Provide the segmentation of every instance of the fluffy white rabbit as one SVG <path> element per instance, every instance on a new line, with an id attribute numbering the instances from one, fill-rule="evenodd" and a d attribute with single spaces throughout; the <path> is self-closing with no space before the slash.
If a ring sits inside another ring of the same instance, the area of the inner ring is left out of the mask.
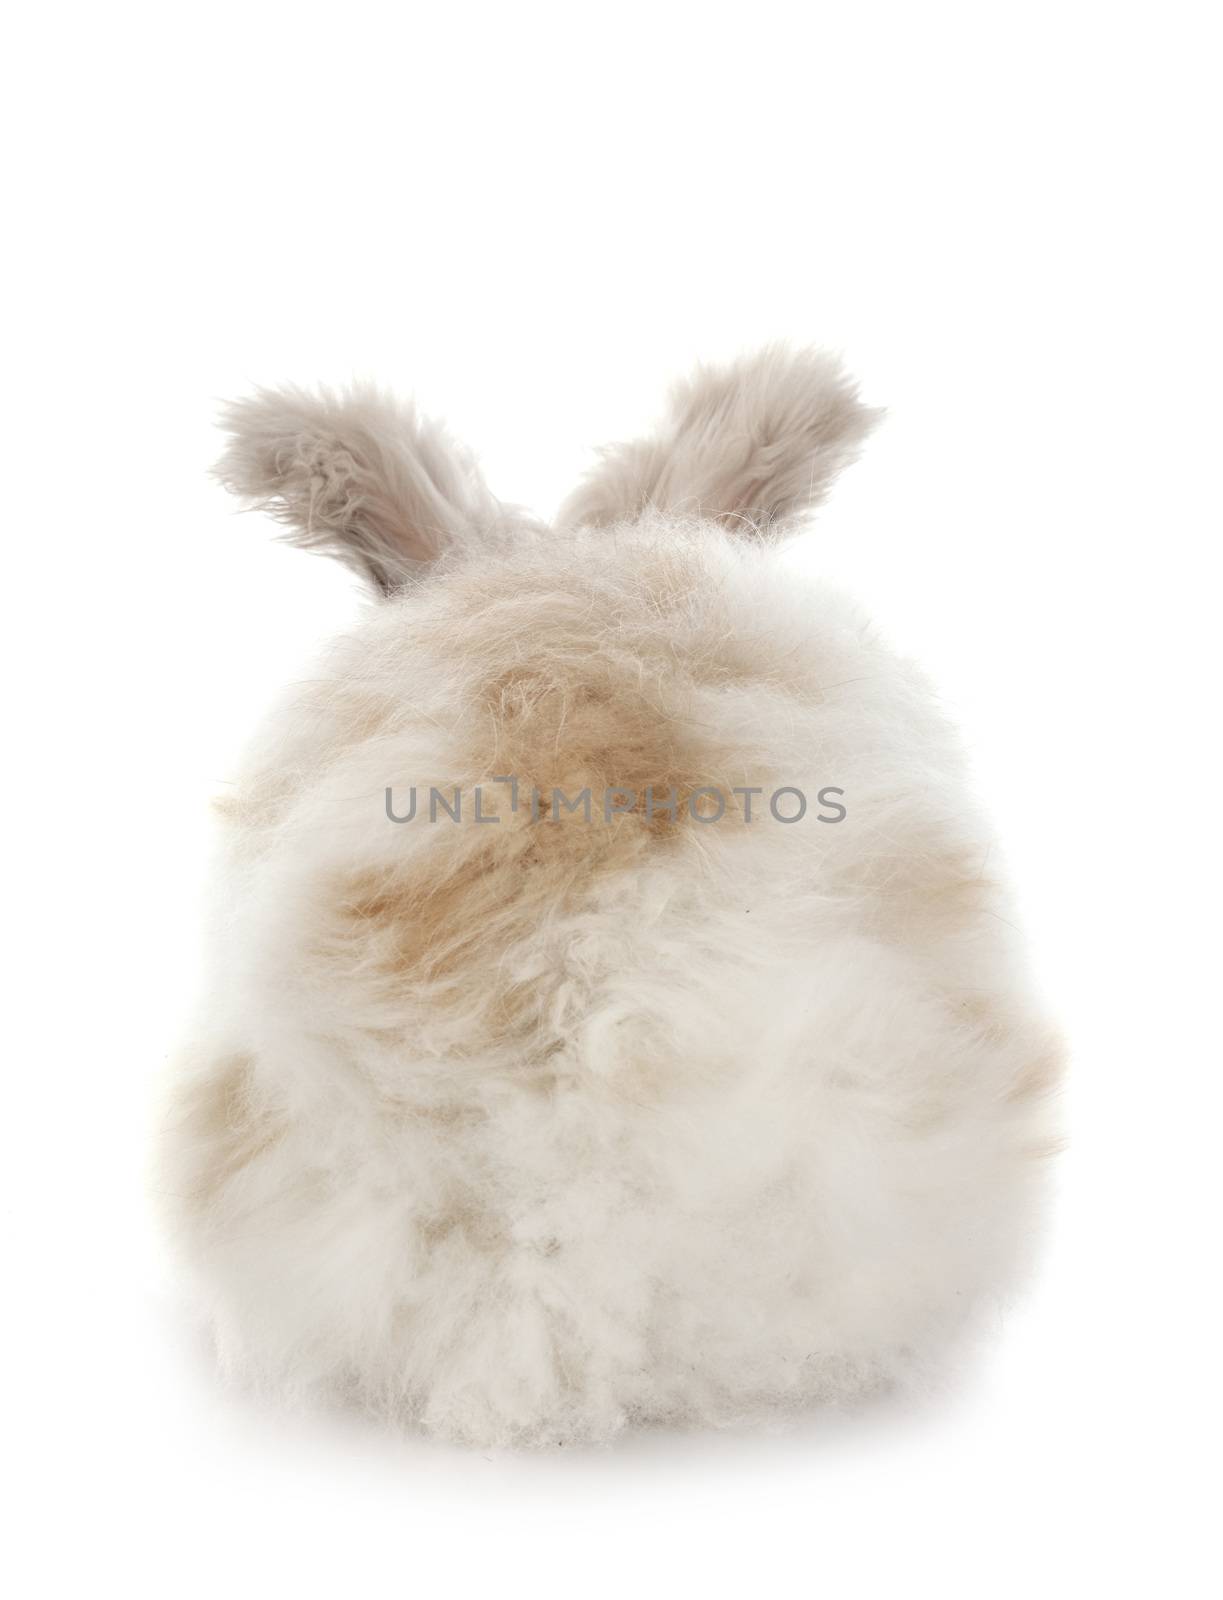
<path id="1" fill-rule="evenodd" d="M 850 461 L 874 419 L 832 359 L 774 349 L 681 386 L 657 437 L 609 449 L 551 527 L 498 503 L 444 431 L 376 392 L 262 392 L 229 408 L 222 481 L 287 524 L 291 541 L 335 555 L 368 577 L 377 599 L 267 721 L 224 808 L 228 833 L 206 1000 L 176 1072 L 161 1153 L 176 1234 L 230 1370 L 290 1395 L 335 1397 L 479 1446 L 605 1440 L 632 1423 L 727 1424 L 859 1394 L 934 1370 L 1023 1271 L 1039 1214 L 1060 1048 L 1029 988 L 1004 892 L 986 873 L 993 839 L 965 791 L 961 752 L 922 675 L 889 651 L 852 604 L 797 576 L 780 543 Z"/>

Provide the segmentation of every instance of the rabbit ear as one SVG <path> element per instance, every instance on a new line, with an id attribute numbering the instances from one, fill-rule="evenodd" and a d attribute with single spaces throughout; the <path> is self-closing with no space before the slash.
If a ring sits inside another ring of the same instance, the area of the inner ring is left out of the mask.
<path id="1" fill-rule="evenodd" d="M 264 389 L 225 407 L 221 423 L 231 440 L 214 473 L 226 487 L 286 524 L 290 543 L 334 556 L 363 575 L 384 595 L 402 586 L 451 544 L 475 538 L 501 518 L 502 509 L 489 493 L 471 457 L 436 425 L 371 387 L 355 387 L 346 392 Z"/>
<path id="2" fill-rule="evenodd" d="M 669 420 L 654 438 L 606 447 L 600 464 L 567 501 L 560 516 L 565 523 L 603 525 L 636 518 L 648 508 L 711 517 L 755 533 L 784 522 L 823 500 L 838 471 L 855 459 L 861 442 L 881 414 L 859 403 L 855 385 L 832 356 L 816 352 L 792 352 L 776 345 L 726 368 L 703 368 L 673 392 Z"/>

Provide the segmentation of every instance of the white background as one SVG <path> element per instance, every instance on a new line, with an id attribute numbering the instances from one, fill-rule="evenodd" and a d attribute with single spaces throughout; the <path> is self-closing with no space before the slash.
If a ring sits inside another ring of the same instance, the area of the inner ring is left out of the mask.
<path id="1" fill-rule="evenodd" d="M 1219 441 L 1218 56 L 1207 5 L 1030 4 L 327 6 L 29 5 L 9 24 L 2 101 L 9 176 L 4 403 L 7 927 L 16 974 L 4 1038 L 5 1378 L 12 1595 L 1122 1595 L 1217 1593 L 1219 1087 L 1217 830 Z M 358 603 L 342 571 L 281 547 L 209 483 L 214 403 L 258 383 L 372 376 L 418 396 L 478 449 L 497 493 L 550 509 L 601 442 L 646 424 L 673 376 L 776 336 L 839 347 L 890 418 L 806 538 L 810 568 L 839 578 L 932 670 L 971 738 L 1047 987 L 1073 1046 L 1056 1228 L 1038 1288 L 955 1392 L 854 1418 L 815 1418 L 787 1436 L 645 1437 L 605 1453 L 489 1458 L 384 1437 L 355 1425 L 270 1417 L 222 1391 L 165 1275 L 145 1190 L 150 1093 L 192 996 L 207 806 L 260 707 Z"/>

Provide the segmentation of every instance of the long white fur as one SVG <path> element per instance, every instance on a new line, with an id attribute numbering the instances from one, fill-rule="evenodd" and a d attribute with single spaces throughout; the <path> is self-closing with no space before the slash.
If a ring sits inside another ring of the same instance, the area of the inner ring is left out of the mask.
<path id="1" fill-rule="evenodd" d="M 771 531 L 821 496 L 872 420 L 828 358 L 771 351 L 684 389 L 659 440 L 612 450 L 551 531 L 501 509 L 441 433 L 380 398 L 264 393 L 230 411 L 225 479 L 367 574 L 383 598 L 272 715 L 253 746 L 228 812 L 208 994 L 177 1072 L 163 1143 L 163 1179 L 179 1241 L 230 1371 L 285 1394 L 334 1396 L 474 1446 L 606 1440 L 630 1423 L 724 1424 L 866 1392 L 932 1371 L 1023 1271 L 1037 1221 L 1058 1046 L 1029 991 L 990 832 L 966 795 L 961 751 L 921 674 L 888 651 L 853 605 L 786 566 Z M 537 822 L 510 807 L 509 774 L 522 788 L 632 783 L 803 789 L 811 806 L 801 823 L 778 822 L 764 800 L 712 823 L 643 813 Z M 464 821 L 390 823 L 383 791 L 405 803 L 410 786 L 465 790 Z M 843 789 L 844 820 L 819 822 L 817 792 Z M 498 823 L 471 820 L 475 785 Z"/>

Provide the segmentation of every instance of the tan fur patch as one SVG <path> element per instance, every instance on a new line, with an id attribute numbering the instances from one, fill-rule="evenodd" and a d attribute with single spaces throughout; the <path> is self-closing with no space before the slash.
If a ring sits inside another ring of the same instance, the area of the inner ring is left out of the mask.
<path id="1" fill-rule="evenodd" d="M 419 1224 L 419 1230 L 426 1247 L 432 1250 L 452 1239 L 459 1238 L 471 1249 L 485 1253 L 497 1248 L 505 1239 L 505 1230 L 502 1220 L 470 1192 L 456 1192 L 444 1205 Z"/>
<path id="2" fill-rule="evenodd" d="M 739 803 L 716 747 L 669 705 L 667 685 L 643 677 L 640 668 L 599 653 L 567 621 L 562 642 L 551 639 L 546 669 L 528 660 L 492 668 L 475 680 L 469 738 L 460 758 L 470 777 L 433 782 L 448 798 L 456 786 L 463 793 L 463 821 L 427 820 L 429 783 L 418 784 L 418 816 L 404 826 L 432 829 L 425 851 L 413 851 L 401 867 L 356 872 L 335 883 L 335 953 L 403 988 L 428 985 L 430 1003 L 482 1010 L 488 1029 L 500 1033 L 540 1024 L 543 984 L 517 979 L 507 955 L 545 926 L 580 908 L 599 879 L 636 866 L 652 851 L 672 848 L 692 822 L 688 809 L 699 788 L 716 788 L 727 798 L 722 828 L 742 821 Z M 480 784 L 483 815 L 499 815 L 500 822 L 485 826 L 472 821 L 473 791 Z M 511 811 L 509 789 L 488 775 L 511 774 L 518 780 L 518 810 Z M 713 797 L 695 796 L 699 812 L 717 809 Z M 617 812 L 607 820 L 606 791 L 615 789 Z M 590 807 L 570 808 L 588 790 Z"/>
<path id="3" fill-rule="evenodd" d="M 1065 1065 L 1065 1049 L 1059 1042 L 1055 1042 L 1044 1051 L 1033 1056 L 1017 1075 L 1009 1090 L 1006 1098 L 1012 1102 L 1041 1097 L 1052 1092 L 1061 1080 Z"/>
<path id="4" fill-rule="evenodd" d="M 852 882 L 853 893 L 873 896 L 873 920 L 880 935 L 905 943 L 951 937 L 972 924 L 987 908 L 997 886 L 980 873 L 980 857 L 972 852 L 938 847 L 924 853 L 891 854 L 878 856 L 868 867 L 856 870 Z"/>
<path id="5" fill-rule="evenodd" d="M 179 1090 L 174 1111 L 180 1151 L 193 1180 L 180 1195 L 180 1199 L 195 1210 L 207 1210 L 231 1181 L 284 1135 L 286 1123 L 269 1109 L 258 1104 L 253 1093 L 254 1060 L 246 1054 L 235 1054 L 186 1079 Z"/>

